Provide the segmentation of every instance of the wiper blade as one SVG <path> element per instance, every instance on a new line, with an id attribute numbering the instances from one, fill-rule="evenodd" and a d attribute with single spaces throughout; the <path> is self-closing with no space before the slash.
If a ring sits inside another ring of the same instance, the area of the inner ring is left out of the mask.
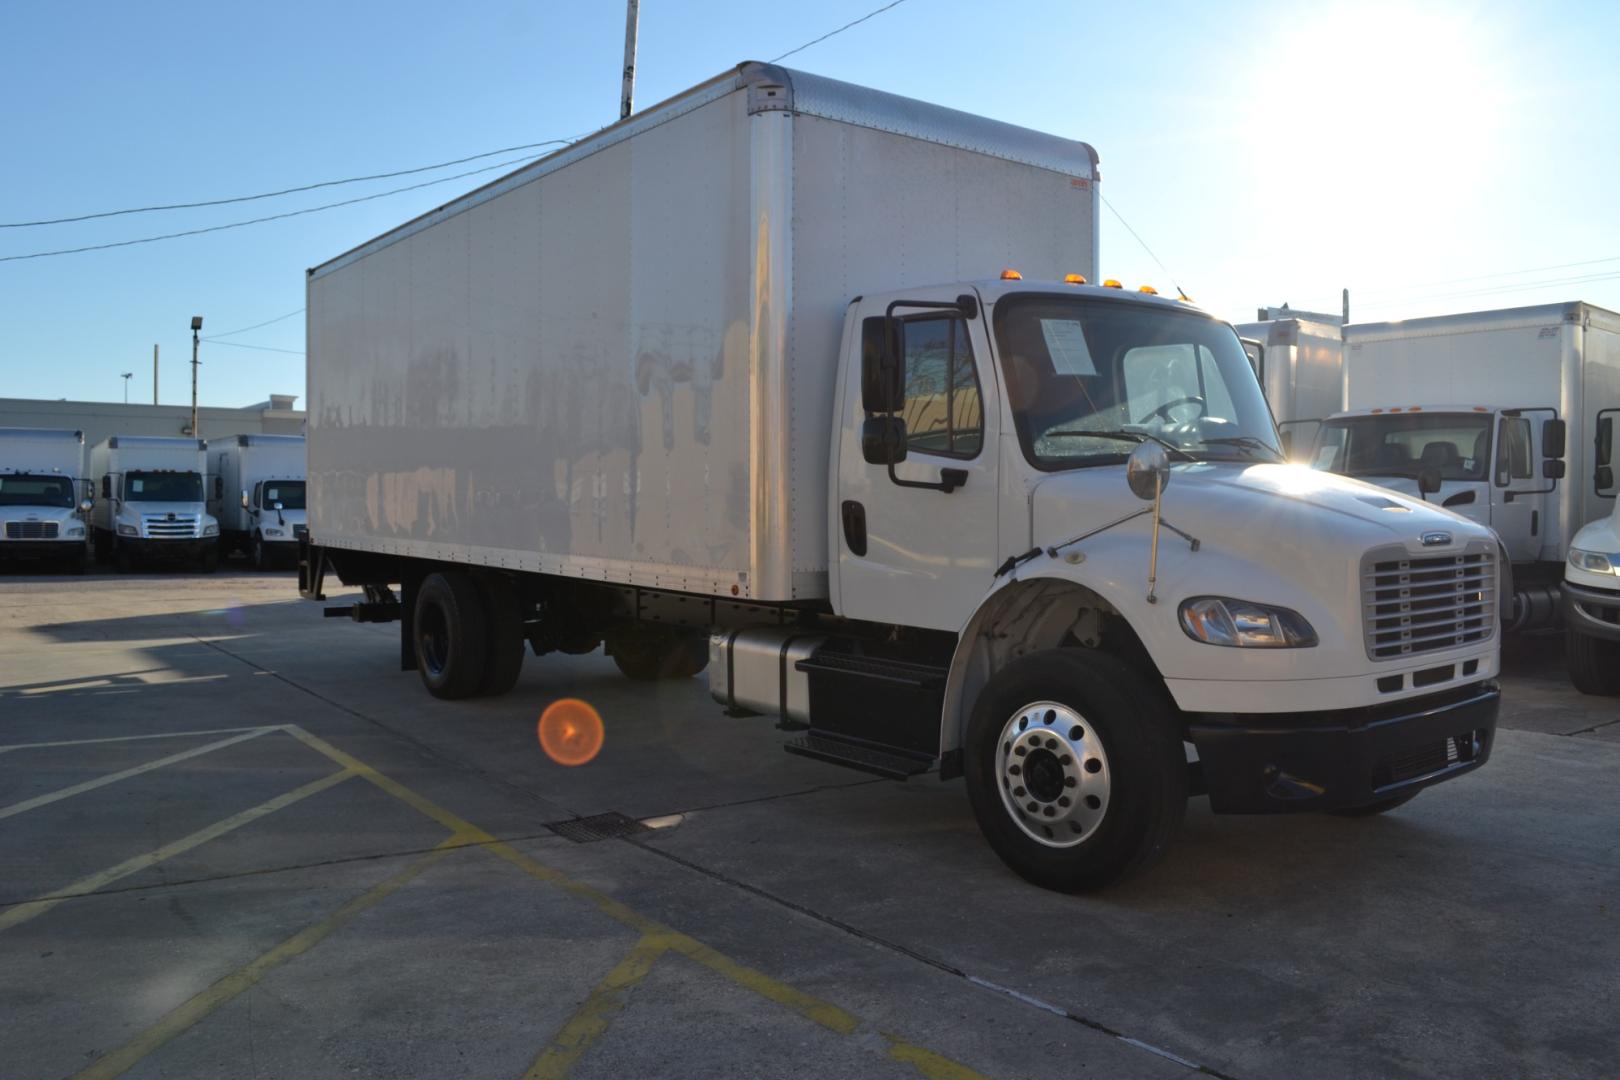
<path id="1" fill-rule="evenodd" d="M 1287 460 L 1273 448 L 1267 444 L 1253 436 L 1243 436 L 1222 436 L 1200 439 L 1201 443 L 1210 444 L 1231 445 L 1248 452 L 1253 456 L 1258 456 L 1257 451 L 1264 450 L 1277 461 Z"/>
<path id="2" fill-rule="evenodd" d="M 1179 455 L 1184 459 L 1190 461 L 1197 460 L 1182 448 L 1160 437 L 1147 432 L 1131 431 L 1054 430 L 1045 432 L 1043 437 L 1085 437 L 1106 438 L 1136 442 L 1152 441 L 1161 445 L 1171 452 Z"/>

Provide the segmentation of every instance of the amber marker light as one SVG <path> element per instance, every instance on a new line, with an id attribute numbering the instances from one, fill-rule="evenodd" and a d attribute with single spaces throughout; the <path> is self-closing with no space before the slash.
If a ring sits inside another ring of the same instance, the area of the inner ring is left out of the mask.
<path id="1" fill-rule="evenodd" d="M 602 748 L 605 738 L 603 721 L 595 708 L 580 699 L 566 698 L 555 701 L 544 710 L 538 722 L 538 738 L 543 751 L 557 763 L 567 766 L 581 766 L 593 760 Z"/>
<path id="2" fill-rule="evenodd" d="M 1110 278 L 1103 281 L 1102 286 L 1106 288 L 1118 289 L 1122 289 L 1123 287 L 1119 280 Z"/>
<path id="3" fill-rule="evenodd" d="M 1063 280 L 1065 283 L 1079 285 L 1083 285 L 1087 284 L 1087 280 L 1082 274 L 1066 274 Z"/>
<path id="4" fill-rule="evenodd" d="M 1003 270 L 1000 275 L 1000 280 L 1014 281 L 1023 280 L 1023 275 L 1019 271 L 1009 268 Z"/>

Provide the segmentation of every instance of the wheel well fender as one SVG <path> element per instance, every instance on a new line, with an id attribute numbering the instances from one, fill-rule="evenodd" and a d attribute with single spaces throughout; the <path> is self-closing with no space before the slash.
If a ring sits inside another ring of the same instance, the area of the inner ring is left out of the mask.
<path id="1" fill-rule="evenodd" d="M 1112 602 L 1092 588 L 1067 578 L 1037 577 L 1010 582 L 984 599 L 959 635 L 947 677 L 941 717 L 940 753 L 947 756 L 960 749 L 974 702 L 992 675 L 1013 659 L 1040 650 L 1067 646 L 1099 649 L 1115 655 L 1153 681 L 1162 685 L 1162 678 L 1139 637 Z"/>

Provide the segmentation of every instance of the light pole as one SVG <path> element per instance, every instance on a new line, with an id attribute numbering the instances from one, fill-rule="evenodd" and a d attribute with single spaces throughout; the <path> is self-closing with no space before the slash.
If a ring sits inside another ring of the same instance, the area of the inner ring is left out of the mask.
<path id="1" fill-rule="evenodd" d="M 132 376 L 134 372 L 126 372 L 121 373 L 121 377 L 124 381 L 124 403 L 128 405 L 128 392 L 129 380 Z"/>
<path id="2" fill-rule="evenodd" d="M 199 439 L 197 397 L 199 335 L 203 322 L 203 317 L 195 314 L 191 319 L 191 327 L 193 334 L 192 385 L 191 417 L 190 436 Z"/>

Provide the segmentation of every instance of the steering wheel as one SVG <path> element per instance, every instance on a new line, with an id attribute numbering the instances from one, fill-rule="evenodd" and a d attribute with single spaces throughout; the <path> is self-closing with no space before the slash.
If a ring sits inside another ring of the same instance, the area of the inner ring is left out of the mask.
<path id="1" fill-rule="evenodd" d="M 1196 404 L 1199 408 L 1198 418 L 1204 416 L 1207 412 L 1207 403 L 1203 397 L 1195 396 L 1186 396 L 1164 403 L 1137 422 L 1144 424 L 1155 417 L 1159 417 L 1167 424 L 1175 423 L 1168 414 L 1170 409 L 1187 404 Z"/>

